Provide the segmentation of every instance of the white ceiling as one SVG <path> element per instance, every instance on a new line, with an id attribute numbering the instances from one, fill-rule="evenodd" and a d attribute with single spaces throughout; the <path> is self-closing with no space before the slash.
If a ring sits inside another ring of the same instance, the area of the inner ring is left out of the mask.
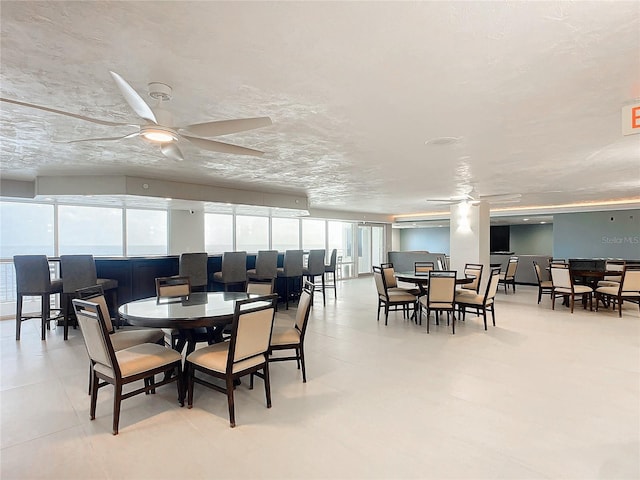
<path id="1" fill-rule="evenodd" d="M 1 173 L 4 179 L 30 180 L 43 175 L 117 174 L 307 195 L 311 208 L 396 215 L 449 209 L 444 205 L 427 203 L 425 199 L 460 195 L 475 187 L 480 194 L 522 193 L 521 207 L 633 199 L 640 205 L 640 136 L 621 136 L 621 107 L 640 97 L 640 2 L 102 2 L 1 2 L 1 96 L 102 119 L 140 123 L 114 84 L 108 70 L 121 74 L 145 99 L 149 81 L 171 84 L 174 96 L 168 106 L 176 124 L 258 116 L 271 116 L 273 126 L 217 139 L 268 152 L 261 158 L 214 153 L 181 144 L 185 162 L 173 162 L 139 138 L 110 142 L 63 144 L 54 141 L 124 135 L 134 130 L 127 127 L 108 127 L 0 102 Z M 456 137 L 457 141 L 447 145 L 424 144 L 440 137 Z"/>

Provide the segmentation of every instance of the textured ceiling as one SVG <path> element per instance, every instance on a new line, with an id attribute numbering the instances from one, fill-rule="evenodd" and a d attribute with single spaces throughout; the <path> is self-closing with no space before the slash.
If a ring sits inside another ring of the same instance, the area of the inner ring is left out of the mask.
<path id="1" fill-rule="evenodd" d="M 481 194 L 521 193 L 521 207 L 640 198 L 640 136 L 621 136 L 620 107 L 640 97 L 640 2 L 70 2 L 1 2 L 1 96 L 101 119 L 140 123 L 114 84 L 108 70 L 121 74 L 147 101 L 147 83 L 162 82 L 173 86 L 173 98 L 168 105 L 176 124 L 258 116 L 271 116 L 274 125 L 217 139 L 268 152 L 261 158 L 214 153 L 181 143 L 185 162 L 173 162 L 138 137 L 121 141 L 62 144 L 55 141 L 124 135 L 132 131 L 130 127 L 109 127 L 0 102 L 1 171 L 3 178 L 29 180 L 39 175 L 92 174 L 130 175 L 307 195 L 312 208 L 393 214 L 408 214 L 449 208 L 425 200 L 460 195 L 474 187 Z M 425 143 L 445 136 L 457 141 L 444 145 Z"/>

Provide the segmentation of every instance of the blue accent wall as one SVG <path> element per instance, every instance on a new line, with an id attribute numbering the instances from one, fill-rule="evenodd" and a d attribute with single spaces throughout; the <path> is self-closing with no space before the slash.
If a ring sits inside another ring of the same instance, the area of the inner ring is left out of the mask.
<path id="1" fill-rule="evenodd" d="M 530 225 L 510 225 L 510 246 L 509 250 L 513 252 L 517 255 L 542 255 L 553 256 L 553 224 L 532 224 Z"/>
<path id="2" fill-rule="evenodd" d="M 450 240 L 449 238 L 450 232 L 448 227 L 435 227 L 431 228 L 409 228 L 400 230 L 400 251 L 413 251 L 417 250 L 448 254 L 450 253 Z"/>
<path id="3" fill-rule="evenodd" d="M 630 260 L 640 259 L 640 210 L 625 210 L 621 211 L 592 212 L 564 214 L 554 214 L 553 256 L 559 258 L 620 258 Z"/>

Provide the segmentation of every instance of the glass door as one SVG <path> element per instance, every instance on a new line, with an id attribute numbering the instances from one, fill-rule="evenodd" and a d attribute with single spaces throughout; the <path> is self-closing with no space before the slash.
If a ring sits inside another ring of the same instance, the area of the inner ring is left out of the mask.
<path id="1" fill-rule="evenodd" d="M 379 226 L 359 225 L 357 234 L 358 256 L 358 275 L 363 275 L 372 274 L 372 265 L 379 265 L 383 262 L 384 254 L 384 226 Z"/>

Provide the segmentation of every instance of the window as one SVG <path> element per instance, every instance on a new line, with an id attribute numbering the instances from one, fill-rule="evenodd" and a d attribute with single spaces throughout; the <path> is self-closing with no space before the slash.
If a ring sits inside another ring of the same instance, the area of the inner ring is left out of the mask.
<path id="1" fill-rule="evenodd" d="M 295 250 L 300 248 L 299 235 L 299 220 L 294 218 L 272 218 L 272 249 L 282 252 L 289 250 Z"/>
<path id="2" fill-rule="evenodd" d="M 59 254 L 92 254 L 96 256 L 123 256 L 123 229 L 122 219 L 123 209 L 117 208 L 76 206 L 61 205 L 58 209 L 59 249 Z"/>
<path id="3" fill-rule="evenodd" d="M 269 217 L 245 216 L 236 215 L 236 251 L 256 252 L 259 250 L 264 250 L 269 248 Z"/>
<path id="4" fill-rule="evenodd" d="M 127 235 L 126 244 L 126 253 L 129 256 L 142 255 L 166 255 L 168 250 L 167 245 L 167 211 L 126 209 L 126 214 Z"/>
<path id="5" fill-rule="evenodd" d="M 325 249 L 325 241 L 326 233 L 325 235 L 326 222 L 322 220 L 302 219 L 302 247 L 304 250 L 319 249 Z"/>
<path id="6" fill-rule="evenodd" d="M 49 256 L 55 255 L 54 246 L 54 209 L 53 205 L 30 203 L 0 202 L 0 258 L 10 259 L 17 254 L 43 254 Z"/>
<path id="7" fill-rule="evenodd" d="M 226 251 L 233 251 L 233 216 L 229 214 L 214 214 L 206 213 L 204 222 L 205 234 L 205 250 L 211 254 L 222 253 Z"/>

